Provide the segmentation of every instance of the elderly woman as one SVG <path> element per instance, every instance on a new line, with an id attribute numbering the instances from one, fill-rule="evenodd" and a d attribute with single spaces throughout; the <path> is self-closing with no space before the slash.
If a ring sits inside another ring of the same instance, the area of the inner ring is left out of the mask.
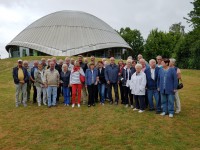
<path id="1" fill-rule="evenodd" d="M 175 66 L 176 60 L 177 59 L 171 58 L 170 61 L 170 67 L 174 68 L 177 74 L 178 82 L 180 81 L 178 80 L 182 81 L 181 77 L 181 73 L 180 69 Z M 175 92 L 175 97 L 176 111 L 175 113 L 180 113 L 181 109 L 181 105 L 178 91 Z"/>
<path id="2" fill-rule="evenodd" d="M 72 70 L 71 69 L 70 81 L 70 85 L 72 88 L 72 108 L 74 108 L 75 104 L 76 94 L 78 91 L 78 107 L 80 107 L 81 99 L 81 94 L 82 84 L 80 80 L 80 76 L 83 75 L 81 76 L 85 76 L 83 69 L 80 67 L 80 63 L 77 61 L 75 61 L 75 64 Z"/>
<path id="3" fill-rule="evenodd" d="M 136 110 L 140 110 L 137 112 L 141 113 L 144 112 L 145 108 L 145 94 L 146 80 L 146 76 L 144 72 L 142 70 L 142 65 L 140 64 L 136 64 L 135 66 L 136 72 L 132 75 L 131 79 L 130 84 L 131 93 L 135 95 L 134 96 L 136 108 L 132 109 L 135 111 Z"/>
<path id="4" fill-rule="evenodd" d="M 176 91 L 177 93 L 177 87 L 178 83 L 177 76 L 176 72 L 174 68 L 170 68 L 169 66 L 170 60 L 168 59 L 163 59 L 162 63 L 161 63 L 163 67 L 159 71 L 158 80 L 157 85 L 158 83 L 158 91 L 160 91 L 161 97 L 161 104 L 163 111 L 160 115 L 164 116 L 165 115 L 169 113 L 169 116 L 170 118 L 173 117 L 174 113 L 174 95 Z"/>
<path id="5" fill-rule="evenodd" d="M 95 70 L 95 65 L 94 63 L 90 63 L 89 65 L 89 69 L 86 70 L 85 77 L 85 86 L 88 90 L 88 95 L 89 93 L 88 100 L 88 107 L 92 106 L 90 105 L 95 106 L 95 98 L 96 94 L 95 96 L 96 92 L 94 91 L 98 90 L 96 88 L 98 87 L 94 85 L 97 85 L 98 70 L 96 68 Z"/>
<path id="6" fill-rule="evenodd" d="M 123 100 L 124 98 L 124 92 L 123 88 L 122 83 L 123 82 L 119 81 L 119 85 L 121 98 L 121 104 L 125 104 L 125 101 Z M 122 59 L 121 60 L 120 59 L 118 63 L 119 69 L 119 74 L 118 72 L 119 77 L 121 77 L 123 69 L 124 69 L 124 63 Z"/>
<path id="7" fill-rule="evenodd" d="M 132 107 L 133 109 L 133 95 L 131 94 L 130 85 L 131 76 L 135 73 L 135 68 L 132 68 L 132 60 L 130 59 L 129 58 L 126 62 L 126 66 L 124 68 L 122 72 L 121 79 L 122 84 L 124 92 L 124 96 L 122 100 L 123 102 L 124 100 L 125 107 L 128 107 L 129 103 L 130 100 L 131 109 Z"/>
<path id="8" fill-rule="evenodd" d="M 47 91 L 45 87 L 43 81 L 44 83 L 44 75 L 45 73 L 43 68 L 43 64 L 41 62 L 38 66 L 38 70 L 34 73 L 35 82 L 34 85 L 36 86 L 37 92 L 37 98 L 38 106 L 41 106 L 41 95 L 43 92 L 43 104 L 46 105 L 47 105 Z"/>
<path id="9" fill-rule="evenodd" d="M 64 101 L 64 105 L 67 106 L 69 106 L 70 102 L 70 90 L 69 85 L 70 73 L 72 72 L 68 71 L 68 66 L 67 64 L 63 64 L 62 67 L 62 71 L 60 75 L 60 79 L 63 90 Z"/>

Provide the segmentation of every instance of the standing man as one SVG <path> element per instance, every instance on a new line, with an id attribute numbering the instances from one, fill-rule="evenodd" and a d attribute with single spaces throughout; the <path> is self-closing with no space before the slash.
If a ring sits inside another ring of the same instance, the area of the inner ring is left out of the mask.
<path id="1" fill-rule="evenodd" d="M 68 71 L 71 71 L 73 68 L 75 66 L 70 63 L 70 58 L 68 57 L 66 57 L 65 60 L 65 62 L 68 68 Z"/>
<path id="2" fill-rule="evenodd" d="M 41 63 L 43 67 L 43 69 L 45 69 L 47 65 L 46 62 L 45 58 L 42 58 L 41 61 Z"/>
<path id="3" fill-rule="evenodd" d="M 44 80 L 44 84 L 47 89 L 47 93 L 48 105 L 49 109 L 51 106 L 56 106 L 57 91 L 57 87 L 59 87 L 59 83 L 60 83 L 59 81 L 60 77 L 59 73 L 55 68 L 55 64 L 54 62 L 50 62 L 50 67 L 49 69 L 45 71 Z M 53 96 L 53 101 L 52 98 L 52 94 Z"/>
<path id="4" fill-rule="evenodd" d="M 84 74 L 88 68 L 87 63 L 86 65 L 83 61 L 83 56 L 82 55 L 78 55 L 78 61 L 80 65 L 80 66 L 83 70 Z M 86 103 L 86 97 L 87 95 L 86 90 L 85 83 L 83 83 L 82 88 L 82 92 L 80 93 L 82 93 L 81 98 L 83 101 L 84 106 Z"/>
<path id="5" fill-rule="evenodd" d="M 160 68 L 156 66 L 156 61 L 153 59 L 152 58 L 149 62 L 150 66 L 150 68 L 146 69 L 145 72 L 147 80 L 147 86 L 146 84 L 147 92 L 148 99 L 149 105 L 149 110 L 151 111 L 155 110 L 153 100 L 153 96 L 156 102 L 156 112 L 157 114 L 161 113 L 161 101 L 159 97 L 159 93 L 157 89 L 157 84 L 159 69 Z"/>
<path id="6" fill-rule="evenodd" d="M 157 66 L 160 67 L 162 67 L 162 63 L 161 65 L 162 60 L 162 56 L 158 55 L 156 58 L 157 62 Z"/>
<path id="7" fill-rule="evenodd" d="M 25 108 L 28 105 L 26 104 L 27 98 L 27 82 L 29 79 L 27 70 L 22 66 L 22 62 L 23 63 L 21 59 L 19 60 L 18 61 L 18 66 L 14 68 L 13 69 L 13 77 L 16 89 L 15 99 L 16 105 L 17 108 L 19 105 L 19 96 L 20 92 L 22 92 L 23 98 L 23 104 Z"/>
<path id="8" fill-rule="evenodd" d="M 108 95 L 110 102 L 110 104 L 113 104 L 112 91 L 112 87 L 114 88 L 115 96 L 115 103 L 117 106 L 119 98 L 118 91 L 118 76 L 119 68 L 115 63 L 115 59 L 116 58 L 112 57 L 110 59 L 110 65 L 108 65 L 105 69 L 105 77 L 107 84 Z"/>
<path id="9" fill-rule="evenodd" d="M 35 73 L 38 69 L 38 61 L 36 60 L 35 59 L 33 68 L 31 68 L 31 76 L 33 80 L 34 81 L 35 80 L 34 75 Z M 37 101 L 37 90 L 35 84 L 34 86 L 34 82 L 33 83 L 33 103 L 36 103 Z"/>

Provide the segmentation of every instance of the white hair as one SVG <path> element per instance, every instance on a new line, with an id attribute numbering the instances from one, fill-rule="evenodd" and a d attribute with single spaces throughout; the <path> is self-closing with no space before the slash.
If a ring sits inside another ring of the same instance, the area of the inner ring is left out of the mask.
<path id="1" fill-rule="evenodd" d="M 28 64 L 28 62 L 29 61 L 25 60 L 23 61 L 23 65 L 26 64 Z"/>
<path id="2" fill-rule="evenodd" d="M 142 65 L 141 64 L 137 64 L 136 63 L 135 68 L 141 68 L 142 70 Z"/>
<path id="3" fill-rule="evenodd" d="M 151 59 L 150 61 L 149 59 L 149 64 L 152 62 L 156 63 L 155 59 Z"/>
<path id="4" fill-rule="evenodd" d="M 133 60 L 129 59 L 125 62 L 128 63 L 132 63 L 132 61 Z"/>
<path id="5" fill-rule="evenodd" d="M 175 64 L 176 63 L 176 59 L 172 58 L 169 59 L 171 63 Z"/>
<path id="6" fill-rule="evenodd" d="M 68 65 L 67 64 L 63 64 L 62 66 L 62 70 L 64 73 L 64 67 L 67 67 L 68 69 Z"/>

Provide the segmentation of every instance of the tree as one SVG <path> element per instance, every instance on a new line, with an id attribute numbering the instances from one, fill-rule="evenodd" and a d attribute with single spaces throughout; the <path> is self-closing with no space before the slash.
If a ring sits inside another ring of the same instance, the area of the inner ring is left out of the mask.
<path id="1" fill-rule="evenodd" d="M 136 58 L 138 54 L 143 53 L 144 49 L 144 40 L 139 30 L 133 29 L 135 30 L 133 30 L 128 27 L 124 28 L 121 28 L 119 32 L 118 32 L 125 41 L 129 44 L 132 49 L 132 51 L 127 51 L 127 54 L 125 55 L 129 56 L 133 56 L 131 57 Z"/>

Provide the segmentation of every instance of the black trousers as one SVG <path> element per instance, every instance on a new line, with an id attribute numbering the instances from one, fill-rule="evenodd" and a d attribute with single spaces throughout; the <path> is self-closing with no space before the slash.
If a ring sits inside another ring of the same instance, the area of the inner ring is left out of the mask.
<path id="1" fill-rule="evenodd" d="M 148 98 L 147 90 L 146 89 L 145 96 L 145 108 L 148 108 L 149 103 Z"/>
<path id="2" fill-rule="evenodd" d="M 109 83 L 111 84 L 107 84 L 107 87 L 108 97 L 110 101 L 113 101 L 112 94 L 112 86 L 114 89 L 115 96 L 115 100 L 117 103 L 119 99 L 118 88 L 118 84 L 116 83 Z"/>
<path id="3" fill-rule="evenodd" d="M 136 108 L 141 110 L 145 110 L 145 96 L 143 95 L 134 95 L 135 102 Z"/>
<path id="4" fill-rule="evenodd" d="M 59 99 L 61 92 L 61 87 L 60 85 L 57 89 L 57 99 L 56 99 L 58 103 Z"/>
<path id="5" fill-rule="evenodd" d="M 95 90 L 96 86 L 93 84 L 89 85 L 87 85 L 88 95 L 88 105 L 92 105 L 95 104 L 95 92 L 96 88 Z"/>
<path id="6" fill-rule="evenodd" d="M 130 104 L 133 105 L 133 94 L 131 94 L 131 91 L 129 87 L 123 86 L 124 94 L 124 104 L 129 104 L 129 100 L 130 102 Z"/>
<path id="7" fill-rule="evenodd" d="M 33 103 L 36 103 L 37 101 L 37 91 L 36 86 L 33 85 Z"/>
<path id="8" fill-rule="evenodd" d="M 120 90 L 120 94 L 122 103 L 124 104 L 125 103 L 124 98 L 125 97 L 124 92 L 124 87 L 122 86 L 122 82 L 119 83 Z"/>
<path id="9" fill-rule="evenodd" d="M 94 93 L 95 102 L 98 102 L 98 85 L 94 85 L 94 92 L 95 94 Z"/>

